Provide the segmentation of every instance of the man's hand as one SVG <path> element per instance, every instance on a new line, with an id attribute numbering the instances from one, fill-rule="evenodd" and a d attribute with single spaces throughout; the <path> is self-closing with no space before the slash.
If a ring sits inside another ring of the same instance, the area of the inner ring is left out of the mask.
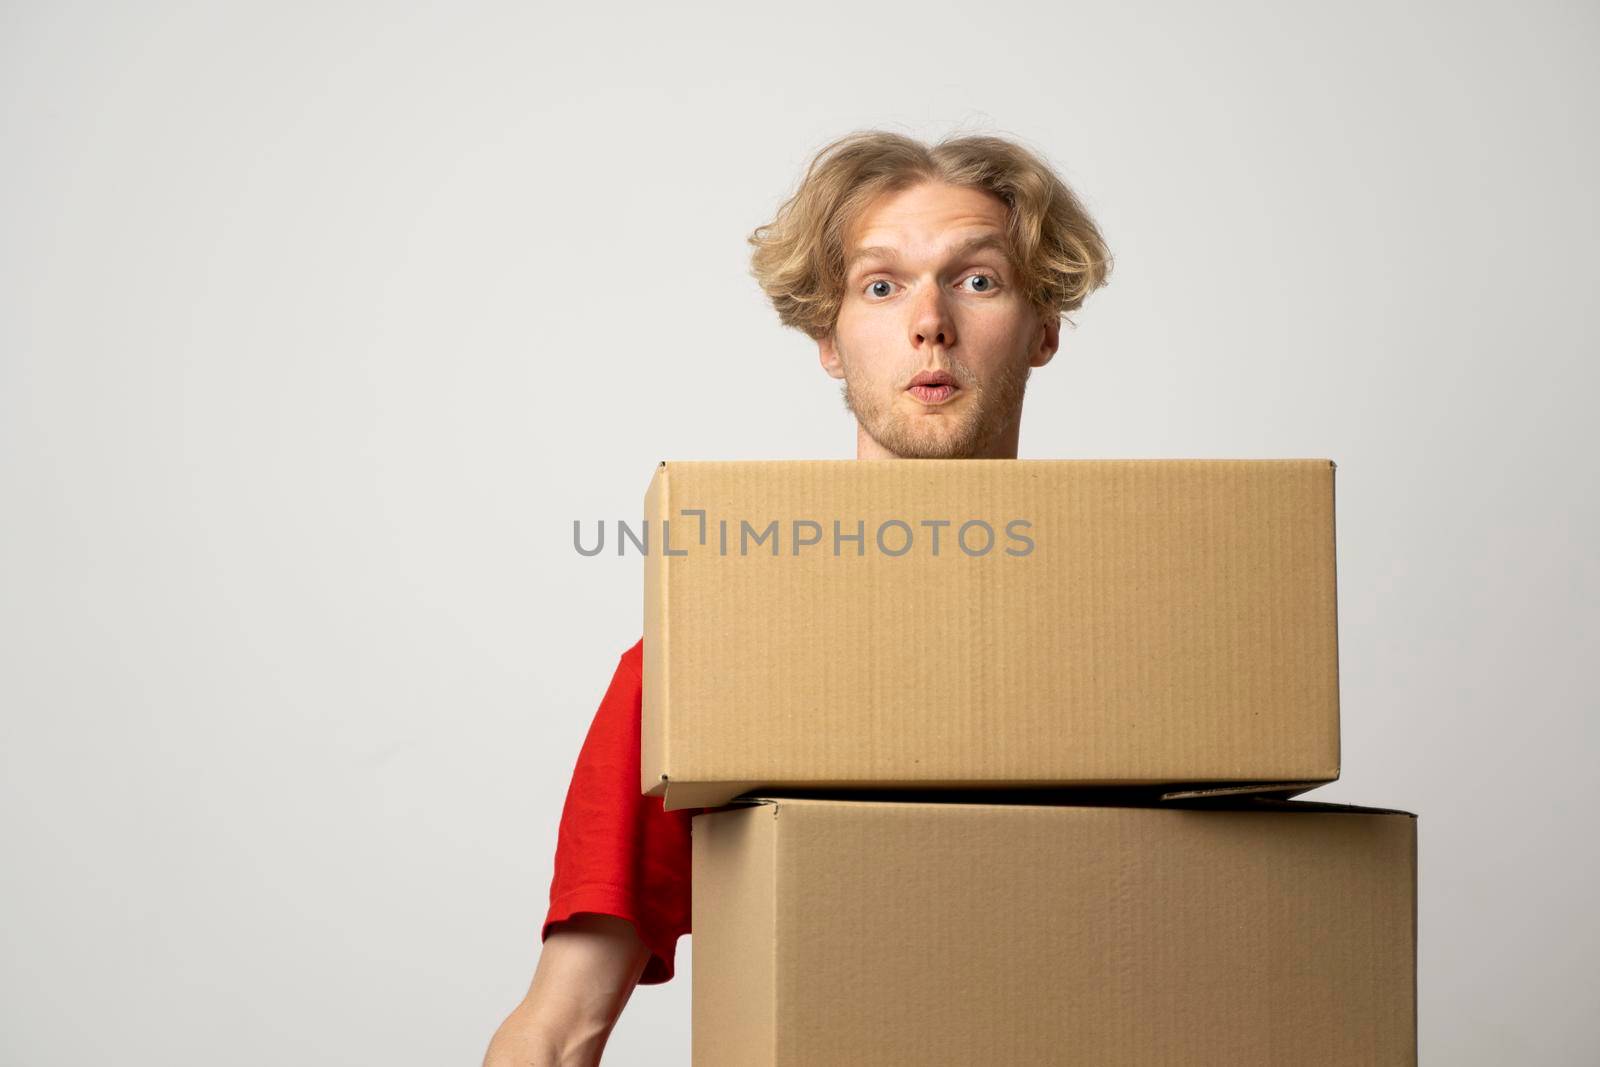
<path id="1" fill-rule="evenodd" d="M 482 1067 L 596 1067 L 608 1038 L 651 955 L 631 922 L 613 916 L 579 913 L 552 929 L 542 947 L 532 984 L 524 999 L 503 1022 L 491 1040 Z"/>

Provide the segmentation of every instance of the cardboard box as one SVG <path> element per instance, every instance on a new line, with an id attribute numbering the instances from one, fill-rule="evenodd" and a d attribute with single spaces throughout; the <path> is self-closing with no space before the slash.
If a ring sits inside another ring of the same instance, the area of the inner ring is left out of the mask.
<path id="1" fill-rule="evenodd" d="M 714 806 L 747 791 L 777 787 L 995 787 L 1327 781 L 1339 775 L 1333 464 L 1329 460 L 891 461 L 663 463 L 646 497 L 644 686 L 641 788 L 671 809 Z"/>
<path id="2" fill-rule="evenodd" d="M 858 800 L 778 799 L 693 817 L 693 1062 L 698 1067 L 943 1065 L 1412 1064 L 1416 1062 L 1416 820 L 1408 813 L 1259 799 L 1231 810 Z"/>

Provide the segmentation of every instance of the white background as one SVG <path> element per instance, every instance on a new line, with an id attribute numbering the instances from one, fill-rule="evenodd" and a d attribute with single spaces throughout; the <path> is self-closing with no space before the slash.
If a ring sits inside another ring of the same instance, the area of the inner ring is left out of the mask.
<path id="1" fill-rule="evenodd" d="M 1029 388 L 1023 457 L 1331 457 L 1337 461 L 1344 777 L 1317 797 L 1420 812 L 1420 1027 L 1424 1063 L 1591 1063 L 1600 1049 L 1593 804 L 1599 527 L 1594 470 L 1598 15 L 1593 4 L 801 4 L 780 6 L 48 4 L 8 4 L 0 15 L 0 503 L 0 685 L 5 909 L 0 1057 L 6 1064 L 472 1064 L 532 975 L 566 778 L 618 656 L 641 632 L 640 559 L 576 555 L 571 520 L 634 517 L 658 459 L 853 456 L 853 427 L 805 337 L 782 328 L 747 273 L 746 233 L 769 218 L 817 147 L 852 129 L 1002 133 L 1039 149 L 1084 196 L 1117 254 L 1116 273 Z M 613 1037 L 607 1063 L 688 1063 L 691 937 L 672 983 L 638 989 Z"/>

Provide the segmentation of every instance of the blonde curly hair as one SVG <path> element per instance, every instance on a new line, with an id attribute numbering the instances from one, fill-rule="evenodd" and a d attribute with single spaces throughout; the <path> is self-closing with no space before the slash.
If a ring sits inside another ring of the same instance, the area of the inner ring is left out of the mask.
<path id="1" fill-rule="evenodd" d="M 831 333 L 843 298 L 846 260 L 845 238 L 863 211 L 880 196 L 930 180 L 987 191 L 1009 206 L 1008 242 L 1023 294 L 1042 316 L 1060 316 L 1079 307 L 1090 293 L 1105 284 L 1113 262 L 1101 233 L 1077 197 L 1041 157 L 1019 144 L 993 135 L 952 136 L 930 145 L 894 132 L 873 130 L 853 132 L 828 144 L 815 155 L 793 195 L 781 205 L 773 221 L 754 230 L 747 239 L 754 248 L 750 270 L 784 322 L 818 341 Z"/>

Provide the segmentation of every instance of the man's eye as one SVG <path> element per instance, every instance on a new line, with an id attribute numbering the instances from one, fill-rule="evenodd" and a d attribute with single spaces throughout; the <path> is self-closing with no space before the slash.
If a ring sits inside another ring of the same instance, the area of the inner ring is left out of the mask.
<path id="1" fill-rule="evenodd" d="M 885 291 L 878 291 L 879 286 L 887 287 L 893 284 L 886 280 L 880 279 L 869 283 L 868 290 L 878 296 L 885 296 L 889 294 Z"/>
<path id="2" fill-rule="evenodd" d="M 966 280 L 976 281 L 983 283 L 980 287 L 971 291 L 980 292 L 987 292 L 992 290 L 997 286 L 998 282 L 995 278 L 989 275 L 980 273 L 975 273 L 968 276 Z"/>

